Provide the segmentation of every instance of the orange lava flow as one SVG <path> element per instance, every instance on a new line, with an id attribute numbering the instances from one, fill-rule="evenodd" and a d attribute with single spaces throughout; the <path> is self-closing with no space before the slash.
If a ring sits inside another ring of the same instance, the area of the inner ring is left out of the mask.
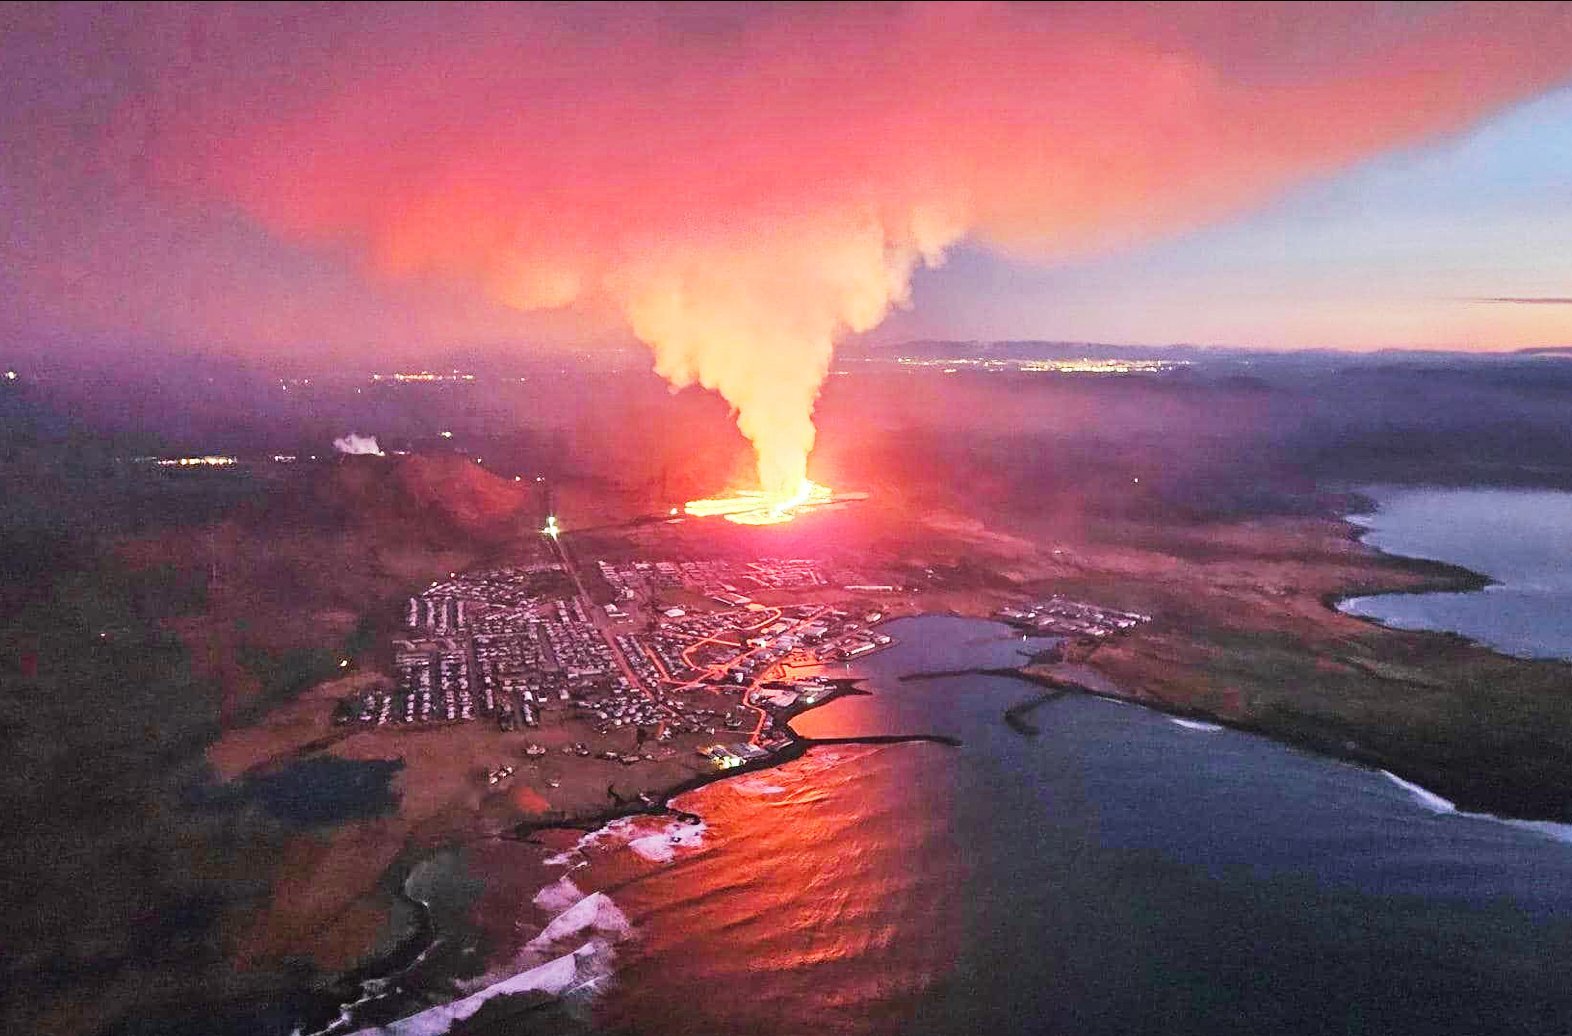
<path id="1" fill-rule="evenodd" d="M 829 488 L 805 479 L 798 492 L 786 498 L 771 495 L 761 490 L 745 490 L 726 496 L 689 501 L 684 509 L 687 514 L 699 517 L 722 516 L 735 523 L 747 525 L 768 525 L 791 521 L 801 510 L 829 503 L 834 495 Z"/>

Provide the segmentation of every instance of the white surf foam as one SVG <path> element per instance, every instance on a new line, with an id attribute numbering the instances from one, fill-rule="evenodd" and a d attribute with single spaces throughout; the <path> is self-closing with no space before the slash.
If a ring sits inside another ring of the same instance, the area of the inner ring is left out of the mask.
<path id="1" fill-rule="evenodd" d="M 1438 814 L 1455 814 L 1457 811 L 1454 803 L 1418 785 L 1408 781 L 1386 770 L 1380 772 L 1392 782 L 1409 793 L 1425 809 Z"/>
<path id="2" fill-rule="evenodd" d="M 1213 732 L 1224 729 L 1220 724 L 1180 717 L 1168 716 L 1169 721 L 1186 729 L 1198 731 Z"/>
<path id="3" fill-rule="evenodd" d="M 525 947 L 526 951 L 545 955 L 551 953 L 558 943 L 596 936 L 613 941 L 619 941 L 631 934 L 631 926 L 627 918 L 611 899 L 604 892 L 596 892 L 582 898 L 558 915 L 533 939 Z"/>
<path id="4" fill-rule="evenodd" d="M 358 1030 L 353 1036 L 439 1036 L 449 1031 L 453 1025 L 474 1015 L 489 1000 L 499 996 L 538 992 L 554 996 L 565 996 L 585 987 L 592 987 L 606 975 L 606 946 L 598 940 L 592 940 L 574 950 L 487 987 L 462 999 L 438 1006 L 386 1025 Z"/>
<path id="5" fill-rule="evenodd" d="M 786 789 L 779 785 L 770 783 L 758 777 L 746 777 L 729 782 L 728 787 L 732 790 L 747 796 L 760 796 L 782 794 Z"/>
<path id="6" fill-rule="evenodd" d="M 630 840 L 627 847 L 646 861 L 668 863 L 675 859 L 679 849 L 694 849 L 703 847 L 703 836 L 707 828 L 703 822 L 673 823 L 659 832 Z"/>
<path id="7" fill-rule="evenodd" d="M 1464 811 L 1459 811 L 1454 803 L 1421 786 L 1405 780 L 1388 771 L 1382 770 L 1382 774 L 1395 784 L 1405 790 L 1425 809 L 1439 815 L 1452 815 L 1464 818 L 1488 821 L 1523 830 L 1566 844 L 1572 844 L 1572 824 L 1561 822 L 1500 817 L 1494 814 Z"/>
<path id="8" fill-rule="evenodd" d="M 585 854 L 589 851 L 608 846 L 613 848 L 625 844 L 638 834 L 634 827 L 637 817 L 624 817 L 609 822 L 601 827 L 582 835 L 572 847 L 545 860 L 546 865 L 559 866 L 571 866 L 584 862 Z"/>
<path id="9" fill-rule="evenodd" d="M 694 849 L 702 847 L 706 827 L 702 822 L 682 820 L 662 823 L 661 818 L 645 816 L 619 818 L 581 837 L 573 847 L 546 860 L 549 865 L 568 866 L 583 864 L 591 853 L 612 851 L 625 846 L 643 859 L 660 863 L 671 862 L 679 849 Z"/>
<path id="10" fill-rule="evenodd" d="M 532 899 L 533 905 L 551 915 L 560 914 L 584 898 L 584 893 L 565 875 L 556 881 L 541 888 Z"/>

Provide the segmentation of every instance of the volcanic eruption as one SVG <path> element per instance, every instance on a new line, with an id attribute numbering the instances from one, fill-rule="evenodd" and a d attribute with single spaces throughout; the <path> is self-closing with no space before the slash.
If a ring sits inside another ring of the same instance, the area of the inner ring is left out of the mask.
<path id="1" fill-rule="evenodd" d="M 733 522 L 748 525 L 776 524 L 791 520 L 799 511 L 831 502 L 834 496 L 829 488 L 804 478 L 798 491 L 788 496 L 777 496 L 766 490 L 742 490 L 727 496 L 689 501 L 684 508 L 687 514 L 700 517 L 720 515 Z"/>
<path id="2" fill-rule="evenodd" d="M 907 300 L 912 274 L 961 240 L 1046 260 L 1091 253 L 1186 229 L 1263 203 L 1288 187 L 1390 149 L 1456 130 L 1565 76 L 1572 67 L 1572 21 L 1553 4 L 1497 19 L 1488 5 L 1454 4 L 1374 19 L 1343 5 L 1253 5 L 1244 21 L 1217 5 L 915 5 L 619 7 L 561 6 L 312 10 L 285 19 L 265 8 L 187 9 L 193 31 L 160 35 L 159 46 L 201 48 L 169 55 L 155 48 L 158 89 L 138 97 L 119 120 L 157 189 L 238 209 L 273 235 L 367 257 L 376 270 L 414 280 L 480 286 L 505 305 L 528 311 L 567 308 L 622 324 L 653 350 L 655 370 L 677 389 L 696 384 L 723 396 L 756 454 L 757 490 L 690 506 L 743 521 L 779 521 L 826 492 L 809 480 L 814 406 L 839 338 L 871 329 Z M 299 19 L 328 20 L 332 46 L 291 47 Z"/>

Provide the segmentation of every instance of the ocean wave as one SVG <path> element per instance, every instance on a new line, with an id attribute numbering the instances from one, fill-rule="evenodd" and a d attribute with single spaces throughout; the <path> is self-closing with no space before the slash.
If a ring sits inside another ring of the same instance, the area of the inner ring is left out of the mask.
<path id="1" fill-rule="evenodd" d="M 604 892 L 596 892 L 582 898 L 552 919 L 539 935 L 526 944 L 525 951 L 544 957 L 556 952 L 563 942 L 594 936 L 614 942 L 626 938 L 631 932 L 631 925 L 624 914 Z"/>
<path id="2" fill-rule="evenodd" d="M 740 794 L 751 796 L 774 795 L 785 793 L 786 789 L 778 784 L 774 784 L 756 776 L 750 776 L 731 781 L 727 784 L 730 789 Z"/>
<path id="3" fill-rule="evenodd" d="M 533 905 L 549 914 L 554 916 L 563 912 L 584 898 L 584 893 L 565 875 L 556 881 L 541 888 L 532 899 Z"/>
<path id="4" fill-rule="evenodd" d="M 535 992 L 556 996 L 569 996 L 580 990 L 591 989 L 602 981 L 609 972 L 609 948 L 602 940 L 590 940 L 577 948 L 458 1000 L 426 1010 L 386 1025 L 358 1030 L 353 1036 L 441 1036 L 458 1023 L 477 1013 L 487 1001 L 499 996 L 516 995 Z"/>
<path id="5" fill-rule="evenodd" d="M 1521 830 L 1525 830 L 1567 844 L 1572 844 L 1572 824 L 1562 822 L 1501 817 L 1493 814 L 1458 810 L 1455 803 L 1421 786 L 1383 769 L 1381 773 L 1393 783 L 1409 793 L 1423 808 L 1437 815 L 1448 815 L 1477 820 L 1488 821 Z"/>
<path id="6" fill-rule="evenodd" d="M 703 836 L 707 828 L 702 821 L 672 823 L 662 831 L 628 841 L 628 848 L 644 859 L 652 862 L 667 863 L 675 859 L 678 849 L 694 849 L 703 847 Z"/>
<path id="7" fill-rule="evenodd" d="M 1381 773 L 1393 783 L 1409 793 L 1422 807 L 1436 814 L 1457 814 L 1457 809 L 1453 802 L 1417 784 L 1408 781 L 1386 770 L 1382 770 Z"/>
<path id="8" fill-rule="evenodd" d="M 595 992 L 613 976 L 614 945 L 631 937 L 634 928 L 619 907 L 603 891 L 585 895 L 565 877 L 540 889 L 532 901 L 538 908 L 567 903 L 510 961 L 459 987 L 470 994 L 458 1002 L 472 1014 L 487 997 L 536 991 L 556 996 L 587 995 Z M 398 1036 L 426 1036 L 447 1030 L 436 1023 L 451 1024 L 469 1014 L 442 1015 L 440 1007 L 394 1024 L 404 1026 L 420 1018 L 427 1027 L 369 1029 L 368 1033 L 389 1033 Z M 571 957 L 572 975 L 567 974 Z"/>
<path id="9" fill-rule="evenodd" d="M 661 824 L 659 818 L 644 816 L 620 818 L 582 836 L 573 847 L 545 860 L 548 865 L 571 866 L 584 862 L 590 852 L 609 852 L 625 846 L 643 859 L 661 863 L 670 862 L 680 849 L 694 849 L 703 847 L 703 836 L 707 828 L 702 821 L 682 819 Z"/>
<path id="10" fill-rule="evenodd" d="M 637 820 L 635 817 L 624 817 L 609 822 L 601 827 L 584 834 L 569 848 L 546 859 L 545 864 L 552 866 L 572 866 L 583 862 L 587 853 L 610 843 L 614 848 L 623 845 L 636 835 L 631 833 Z"/>

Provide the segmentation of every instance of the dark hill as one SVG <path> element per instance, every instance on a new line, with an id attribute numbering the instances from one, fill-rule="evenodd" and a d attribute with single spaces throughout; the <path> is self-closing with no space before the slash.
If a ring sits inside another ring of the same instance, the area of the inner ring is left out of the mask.
<path id="1" fill-rule="evenodd" d="M 382 537 L 437 543 L 458 539 L 474 542 L 498 541 L 517 533 L 521 523 L 535 522 L 533 484 L 525 485 L 497 476 L 472 460 L 452 453 L 396 457 L 344 456 L 323 465 L 291 472 L 290 477 L 304 480 L 271 497 L 260 516 L 264 522 L 361 531 Z"/>

